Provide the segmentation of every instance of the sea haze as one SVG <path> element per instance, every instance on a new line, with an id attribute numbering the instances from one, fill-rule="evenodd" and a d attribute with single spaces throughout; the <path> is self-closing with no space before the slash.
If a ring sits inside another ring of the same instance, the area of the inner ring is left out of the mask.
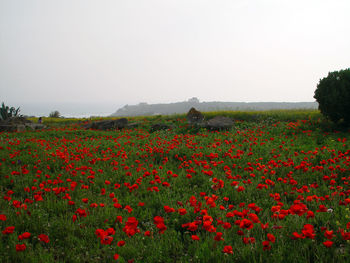
<path id="1" fill-rule="evenodd" d="M 64 117 L 71 117 L 80 118 L 94 116 L 108 116 L 124 105 L 109 103 L 57 103 L 37 103 L 39 104 L 31 103 L 24 103 L 20 105 L 12 105 L 10 106 L 20 107 L 20 114 L 28 116 L 48 116 L 53 111 L 59 111 L 60 115 Z"/>

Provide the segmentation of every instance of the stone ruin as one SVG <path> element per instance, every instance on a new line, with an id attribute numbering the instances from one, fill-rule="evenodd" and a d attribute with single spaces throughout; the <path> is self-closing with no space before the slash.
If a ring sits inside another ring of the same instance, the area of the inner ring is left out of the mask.
<path id="1" fill-rule="evenodd" d="M 6 120 L 1 120 L 0 123 L 0 132 L 19 132 L 29 130 L 37 130 L 46 128 L 47 127 L 43 124 L 38 123 L 34 123 L 31 121 L 22 116 L 18 116 L 16 117 L 12 117 Z"/>

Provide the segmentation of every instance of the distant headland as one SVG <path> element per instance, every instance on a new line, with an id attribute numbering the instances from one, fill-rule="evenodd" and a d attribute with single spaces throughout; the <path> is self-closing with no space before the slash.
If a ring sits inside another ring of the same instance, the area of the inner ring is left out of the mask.
<path id="1" fill-rule="evenodd" d="M 318 105 L 317 102 L 216 102 L 218 101 L 210 102 L 200 102 L 198 98 L 194 97 L 186 101 L 172 103 L 150 104 L 144 102 L 136 105 L 125 105 L 110 116 L 140 116 L 163 115 L 182 114 L 188 112 L 193 107 L 202 112 L 219 111 L 259 111 L 268 110 L 291 109 L 317 109 Z"/>

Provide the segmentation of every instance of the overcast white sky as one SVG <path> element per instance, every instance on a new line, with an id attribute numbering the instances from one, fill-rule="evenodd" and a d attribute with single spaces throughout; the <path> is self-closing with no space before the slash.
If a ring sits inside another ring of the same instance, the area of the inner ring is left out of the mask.
<path id="1" fill-rule="evenodd" d="M 101 105 L 100 110 L 108 106 L 112 112 L 122 105 L 143 102 L 153 103 L 183 101 L 196 96 L 202 101 L 314 101 L 313 93 L 320 78 L 327 76 L 328 72 L 350 67 L 350 0 L 344 0 L 141 0 L 0 0 L 0 84 L 1 100 L 13 107 L 31 104 L 50 105 Z"/>

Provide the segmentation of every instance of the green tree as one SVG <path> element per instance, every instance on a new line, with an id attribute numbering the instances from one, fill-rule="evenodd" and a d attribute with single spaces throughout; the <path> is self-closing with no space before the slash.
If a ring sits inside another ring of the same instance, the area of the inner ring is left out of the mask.
<path id="1" fill-rule="evenodd" d="M 324 116 L 328 118 L 332 121 L 336 123 L 342 120 L 343 121 L 348 124 L 350 124 L 350 68 L 343 70 L 330 72 L 327 77 L 320 80 L 315 91 L 314 97 L 319 105 L 319 109 Z"/>
<path id="2" fill-rule="evenodd" d="M 55 110 L 57 111 L 52 111 L 49 116 L 49 117 L 54 118 L 59 118 L 60 116 L 60 115 L 59 111 Z"/>

